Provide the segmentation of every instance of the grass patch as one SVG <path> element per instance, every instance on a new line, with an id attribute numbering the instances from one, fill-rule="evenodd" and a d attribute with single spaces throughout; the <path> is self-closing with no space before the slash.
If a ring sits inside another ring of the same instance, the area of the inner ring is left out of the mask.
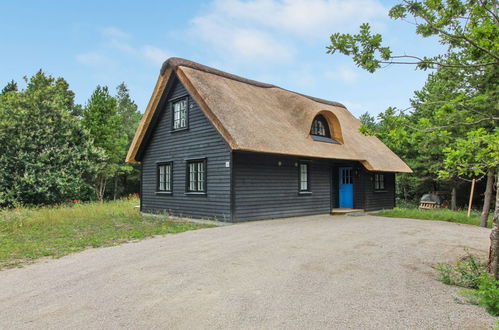
<path id="1" fill-rule="evenodd" d="M 390 210 L 382 210 L 376 214 L 380 216 L 399 218 L 408 218 L 428 220 L 435 220 L 459 223 L 473 225 L 479 225 L 480 221 L 480 213 L 473 211 L 470 217 L 467 217 L 467 211 L 454 211 L 446 209 L 440 209 L 420 210 L 416 208 L 403 208 L 397 207 Z M 488 227 L 491 228 L 492 224 L 492 214 L 489 216 Z"/>
<path id="2" fill-rule="evenodd" d="M 499 282 L 491 277 L 486 271 L 486 264 L 473 255 L 468 255 L 466 258 L 454 265 L 448 264 L 438 264 L 436 269 L 439 273 L 439 280 L 445 284 L 463 287 L 464 289 L 460 290 L 460 294 L 466 299 L 466 302 L 482 306 L 493 316 L 499 316 Z"/>
<path id="3" fill-rule="evenodd" d="M 43 257 L 59 257 L 91 247 L 99 247 L 115 245 L 124 242 L 160 234 L 177 233 L 210 226 L 191 223 L 169 222 L 167 217 L 146 217 L 132 207 L 139 204 L 138 199 L 132 198 L 113 202 L 95 203 L 76 203 L 72 205 L 32 208 L 19 208 L 0 211 L 0 269 L 19 265 Z"/>

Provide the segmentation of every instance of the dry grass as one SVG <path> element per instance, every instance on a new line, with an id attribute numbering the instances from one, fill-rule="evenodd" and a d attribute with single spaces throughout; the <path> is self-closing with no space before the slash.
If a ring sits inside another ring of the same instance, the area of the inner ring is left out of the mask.
<path id="1" fill-rule="evenodd" d="M 167 216 L 161 217 L 144 217 L 134 206 L 140 204 L 137 198 L 131 198 L 114 202 L 92 203 L 33 208 L 19 208 L 0 211 L 0 269 L 24 264 L 41 257 L 59 257 L 91 247 L 98 247 L 114 245 L 124 242 L 161 234 L 176 233 L 210 226 L 190 223 L 182 223 L 169 221 Z"/>

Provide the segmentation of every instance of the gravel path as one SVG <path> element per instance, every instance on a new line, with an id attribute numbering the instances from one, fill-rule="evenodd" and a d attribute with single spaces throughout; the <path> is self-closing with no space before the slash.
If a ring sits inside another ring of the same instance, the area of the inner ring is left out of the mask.
<path id="1" fill-rule="evenodd" d="M 353 217 L 324 215 L 247 223 L 175 234 L 109 248 L 92 249 L 55 260 L 47 260 L 24 268 L 0 271 L 0 329 L 31 328 L 122 329 L 206 329 L 415 329 L 486 329 L 495 325 L 495 320 L 480 307 L 457 302 L 458 289 L 438 282 L 431 266 L 438 262 L 454 261 L 465 253 L 464 248 L 485 257 L 490 229 L 440 222 L 385 218 L 370 216 Z"/>

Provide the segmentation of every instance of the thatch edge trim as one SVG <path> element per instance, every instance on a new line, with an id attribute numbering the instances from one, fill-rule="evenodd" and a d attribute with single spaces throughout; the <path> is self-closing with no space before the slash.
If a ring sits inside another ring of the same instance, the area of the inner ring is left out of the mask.
<path id="1" fill-rule="evenodd" d="M 188 67 L 200 71 L 216 75 L 258 87 L 265 88 L 276 88 L 302 96 L 307 98 L 316 102 L 330 105 L 346 109 L 346 106 L 340 103 L 335 101 L 331 101 L 303 94 L 290 90 L 282 88 L 278 86 L 249 79 L 239 76 L 223 71 L 188 60 L 182 58 L 172 57 L 165 61 L 162 66 L 161 70 L 161 74 L 171 67 L 176 69 L 182 66 Z"/>
<path id="2" fill-rule="evenodd" d="M 235 141 L 228 131 L 225 128 L 220 121 L 212 111 L 194 87 L 191 82 L 183 71 L 179 67 L 176 71 L 177 76 L 184 85 L 190 94 L 194 99 L 211 122 L 219 133 L 229 145 L 231 149 L 237 149 L 237 145 Z"/>
<path id="3" fill-rule="evenodd" d="M 148 129 L 153 116 L 158 105 L 164 90 L 173 70 L 171 68 L 168 70 L 162 71 L 158 78 L 152 95 L 146 108 L 146 110 L 136 131 L 136 133 L 128 151 L 125 161 L 129 163 L 134 163 L 138 161 L 135 158 L 138 152 L 138 150 L 143 140 Z"/>

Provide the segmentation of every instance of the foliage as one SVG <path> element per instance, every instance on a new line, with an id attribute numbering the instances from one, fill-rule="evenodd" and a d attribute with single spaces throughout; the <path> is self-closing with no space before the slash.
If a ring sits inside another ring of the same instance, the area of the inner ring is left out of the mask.
<path id="1" fill-rule="evenodd" d="M 409 109 L 390 108 L 380 115 L 377 123 L 366 117 L 361 132 L 377 136 L 404 159 L 414 171 L 415 176 L 401 175 L 398 183 L 399 189 L 406 197 L 416 196 L 425 191 L 436 190 L 440 185 L 456 187 L 461 177 L 478 177 L 499 166 L 499 148 L 497 126 L 499 110 L 498 105 L 499 23 L 496 1 L 463 1 L 458 0 L 446 1 L 439 0 L 409 1 L 403 0 L 390 10 L 389 14 L 392 19 L 407 21 L 416 26 L 416 33 L 423 37 L 436 36 L 440 43 L 448 46 L 447 53 L 432 57 L 405 55 L 395 56 L 389 47 L 382 45 L 382 35 L 372 33 L 369 24 L 363 24 L 356 35 L 334 33 L 327 51 L 332 54 L 338 52 L 350 56 L 357 65 L 371 72 L 389 64 L 412 64 L 421 69 L 438 69 L 431 74 L 422 90 L 416 92 Z"/>
<path id="2" fill-rule="evenodd" d="M 128 145 L 130 145 L 134 137 L 137 128 L 142 116 L 138 110 L 136 103 L 132 100 L 129 94 L 129 89 L 123 81 L 116 89 L 117 113 L 121 120 L 121 125 L 128 139 Z"/>
<path id="3" fill-rule="evenodd" d="M 448 285 L 452 285 L 467 288 L 473 290 L 466 290 L 461 292 L 464 296 L 468 298 L 468 302 L 481 305 L 491 314 L 495 316 L 499 316 L 499 281 L 487 274 L 486 269 L 486 264 L 481 262 L 479 259 L 469 254 L 462 262 L 458 262 L 456 265 L 444 264 L 438 264 L 436 269 L 439 273 L 439 280 Z"/>
<path id="4" fill-rule="evenodd" d="M 94 141 L 95 146 L 104 150 L 110 162 L 109 167 L 120 160 L 124 152 L 126 144 L 125 134 L 122 130 L 121 119 L 118 114 L 117 103 L 115 98 L 110 95 L 107 87 L 97 86 L 84 109 L 82 122 L 89 132 Z"/>
<path id="5" fill-rule="evenodd" d="M 126 153 L 134 137 L 137 128 L 142 116 L 138 110 L 138 108 L 134 101 L 130 98 L 128 86 L 123 82 L 116 88 L 117 114 L 120 118 L 122 131 L 127 135 L 127 145 L 121 158 L 119 166 L 119 171 L 114 180 L 113 195 L 115 196 L 120 193 L 129 193 L 134 191 L 138 191 L 139 186 L 140 170 L 138 164 L 125 163 L 125 159 Z"/>
<path id="6" fill-rule="evenodd" d="M 113 202 L 95 203 L 82 203 L 76 200 L 70 204 L 50 207 L 24 208 L 26 207 L 0 211 L 0 268 L 16 266 L 46 256 L 58 257 L 90 247 L 97 247 L 114 245 L 133 240 L 161 234 L 176 233 L 210 226 L 188 223 L 170 222 L 167 217 L 157 217 L 143 216 L 134 206 L 140 202 L 133 196 Z"/>
<path id="7" fill-rule="evenodd" d="M 52 204 L 64 202 L 75 199 L 89 199 L 92 187 L 86 182 L 96 171 L 95 163 L 103 156 L 93 146 L 78 119 L 71 114 L 74 104 L 74 94 L 69 89 L 67 82 L 61 78 L 53 78 L 40 71 L 29 79 L 25 78 L 28 86 L 20 92 L 13 89 L 0 95 L 0 207 L 24 204 L 29 205 Z"/>
<path id="8" fill-rule="evenodd" d="M 426 220 L 432 220 L 443 221 L 466 224 L 479 226 L 480 222 L 480 216 L 478 213 L 474 212 L 471 217 L 468 217 L 466 211 L 452 211 L 448 209 L 438 209 L 420 210 L 416 208 L 405 208 L 397 207 L 391 210 L 383 210 L 378 212 L 377 215 L 386 217 L 399 218 L 408 218 Z M 488 226 L 491 227 L 490 221 Z"/>
<path id="9" fill-rule="evenodd" d="M 8 92 L 17 92 L 18 90 L 18 86 L 16 81 L 12 80 L 1 90 L 0 94 L 6 94 Z"/>
<path id="10" fill-rule="evenodd" d="M 480 280 L 485 273 L 486 266 L 477 258 L 469 254 L 463 262 L 459 262 L 455 265 L 443 264 L 438 264 L 436 268 L 440 275 L 439 280 L 446 284 L 451 285 L 459 286 L 467 288 L 478 289 L 480 282 Z"/>
<path id="11" fill-rule="evenodd" d="M 478 290 L 476 293 L 480 305 L 485 307 L 487 311 L 491 314 L 495 316 L 499 316 L 499 281 L 484 273 L 480 278 Z"/>
<path id="12" fill-rule="evenodd" d="M 496 66 L 499 62 L 498 48 L 499 42 L 499 20 L 497 14 L 497 2 L 489 0 L 474 0 L 470 1 L 450 0 L 446 1 L 438 0 L 411 1 L 403 0 L 400 4 L 394 5 L 388 13 L 391 18 L 405 21 L 411 19 L 416 26 L 416 33 L 425 38 L 434 36 L 438 37 L 440 43 L 448 46 L 449 53 L 432 57 L 407 55 L 394 55 L 390 47 L 382 46 L 382 36 L 378 34 L 372 34 L 370 25 L 365 23 L 360 26 L 359 33 L 354 35 L 335 33 L 330 36 L 331 45 L 327 47 L 329 55 L 338 52 L 352 57 L 356 65 L 372 73 L 384 65 L 395 64 L 413 64 L 422 69 L 441 67 L 467 67 L 478 68 L 488 66 Z M 462 58 L 454 54 L 465 50 L 469 56 Z"/>
<path id="13" fill-rule="evenodd" d="M 89 132 L 95 146 L 102 150 L 105 156 L 104 160 L 100 163 L 96 178 L 94 179 L 97 199 L 102 201 L 108 178 L 117 175 L 121 168 L 120 166 L 126 150 L 127 137 L 123 130 L 122 121 L 118 113 L 116 98 L 110 95 L 107 87 L 97 86 L 84 109 L 82 122 Z"/>

